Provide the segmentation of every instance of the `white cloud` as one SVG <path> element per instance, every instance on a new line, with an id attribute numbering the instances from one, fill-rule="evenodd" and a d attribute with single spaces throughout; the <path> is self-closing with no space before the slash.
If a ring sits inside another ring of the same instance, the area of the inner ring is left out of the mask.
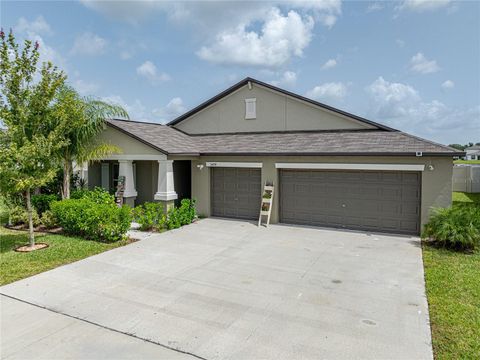
<path id="1" fill-rule="evenodd" d="M 30 22 L 24 17 L 20 17 L 15 27 L 15 30 L 22 33 L 27 33 L 46 34 L 46 35 L 53 34 L 49 24 L 45 21 L 44 17 L 40 15 L 34 20 Z"/>
<path id="2" fill-rule="evenodd" d="M 92 82 L 88 82 L 81 79 L 78 79 L 74 81 L 73 86 L 81 95 L 91 95 L 95 93 L 99 88 L 99 84 Z"/>
<path id="3" fill-rule="evenodd" d="M 455 85 L 453 81 L 451 80 L 446 80 L 446 81 L 442 83 L 441 88 L 442 86 L 442 89 L 446 90 L 454 88 Z"/>
<path id="4" fill-rule="evenodd" d="M 372 101 L 370 112 L 381 118 L 393 118 L 407 116 L 411 108 L 415 107 L 421 100 L 419 93 L 412 87 L 408 85 L 400 83 L 391 83 L 383 79 L 383 77 L 380 77 L 370 85 L 367 90 L 371 97 Z"/>
<path id="5" fill-rule="evenodd" d="M 440 68 L 435 60 L 430 60 L 425 57 L 422 53 L 418 53 L 412 57 L 410 61 L 410 68 L 412 71 L 424 74 L 432 73 L 436 72 L 440 70 Z"/>
<path id="6" fill-rule="evenodd" d="M 146 79 L 152 84 L 154 85 L 170 80 L 170 76 L 168 74 L 164 73 L 159 73 L 157 68 L 153 62 L 147 60 L 136 69 L 137 74 Z"/>
<path id="7" fill-rule="evenodd" d="M 203 44 L 197 52 L 198 57 L 214 63 L 225 64 L 263 66 L 275 67 L 286 62 L 292 57 L 301 55 L 310 42 L 313 27 L 316 22 L 332 28 L 341 14 L 341 0 L 304 1 L 300 0 L 280 1 L 204 1 L 187 1 L 183 2 L 163 1 L 119 1 L 81 0 L 82 4 L 113 19 L 137 24 L 150 18 L 154 18 L 155 14 L 164 13 L 169 21 L 183 27 L 191 27 L 196 37 L 202 39 Z M 291 10 L 286 16 L 280 13 L 280 8 Z M 125 52 L 121 56 L 126 59 L 131 55 Z M 259 25 L 261 30 L 256 30 Z"/>
<path id="8" fill-rule="evenodd" d="M 331 82 L 329 83 L 325 83 L 321 85 L 316 86 L 310 90 L 306 93 L 306 97 L 308 97 L 317 100 L 341 100 L 346 96 L 347 92 L 347 85 L 340 82 Z"/>
<path id="9" fill-rule="evenodd" d="M 71 51 L 71 54 L 84 55 L 95 56 L 104 53 L 107 45 L 107 41 L 99 36 L 90 32 L 86 32 L 76 37 L 74 44 Z"/>
<path id="10" fill-rule="evenodd" d="M 370 96 L 369 116 L 375 118 L 379 121 L 412 133 L 427 137 L 434 137 L 446 143 L 452 143 L 464 137 L 465 131 L 480 131 L 480 106 L 469 108 L 451 108 L 438 100 L 424 101 L 417 90 L 407 84 L 389 82 L 380 77 L 365 89 Z"/>
<path id="11" fill-rule="evenodd" d="M 337 16 L 332 14 L 322 14 L 318 16 L 318 19 L 321 23 L 329 28 L 333 27 L 337 20 Z"/>
<path id="12" fill-rule="evenodd" d="M 146 108 L 143 104 L 139 99 L 135 99 L 132 103 L 127 103 L 121 96 L 117 95 L 106 96 L 101 98 L 102 101 L 105 101 L 113 104 L 122 106 L 127 112 L 132 120 L 143 121 L 150 121 Z"/>
<path id="13" fill-rule="evenodd" d="M 291 87 L 295 85 L 297 80 L 297 75 L 295 72 L 291 71 L 286 71 L 280 76 L 282 77 L 278 80 L 271 81 L 271 84 L 275 86 L 284 86 Z"/>
<path id="14" fill-rule="evenodd" d="M 180 115 L 186 111 L 183 101 L 180 97 L 173 97 L 163 108 L 156 108 L 151 111 L 138 99 L 133 100 L 133 102 L 126 102 L 120 95 L 109 95 L 111 96 L 102 97 L 101 100 L 122 106 L 127 112 L 132 120 L 151 122 L 153 121 L 163 123 L 171 120 Z"/>
<path id="15" fill-rule="evenodd" d="M 116 43 L 116 47 L 117 47 L 119 52 L 119 56 L 121 60 L 128 60 L 132 58 L 136 55 L 138 55 L 148 49 L 148 47 L 144 40 L 140 39 L 137 39 L 129 37 L 126 38 L 124 37 Z"/>
<path id="16" fill-rule="evenodd" d="M 122 50 L 120 53 L 120 58 L 123 60 L 127 60 L 131 58 L 132 58 L 133 54 L 127 50 Z"/>
<path id="17" fill-rule="evenodd" d="M 395 41 L 398 47 L 403 48 L 405 45 L 405 41 L 400 39 L 396 39 L 396 41 Z"/>
<path id="18" fill-rule="evenodd" d="M 326 27 L 331 28 L 337 21 L 338 17 L 341 13 L 341 9 L 342 1 L 340 0 L 292 0 L 284 2 L 282 1 L 274 2 L 275 5 L 288 5 L 292 8 L 301 11 L 311 12 L 314 18 Z"/>
<path id="19" fill-rule="evenodd" d="M 247 30 L 247 24 L 241 24 L 236 29 L 223 32 L 218 34 L 214 44 L 202 47 L 197 53 L 200 58 L 207 61 L 220 64 L 230 64 L 246 66 L 254 66 L 277 67 L 286 64 L 292 56 L 302 57 L 304 48 L 310 43 L 314 22 L 313 18 L 309 16 L 303 17 L 293 10 L 283 17 L 279 9 L 274 8 L 269 13 L 259 33 Z"/>
<path id="20" fill-rule="evenodd" d="M 321 68 L 322 70 L 326 70 L 335 67 L 337 65 L 337 61 L 334 59 L 329 59 L 323 64 Z"/>
<path id="21" fill-rule="evenodd" d="M 405 0 L 397 8 L 401 10 L 408 10 L 416 12 L 422 12 L 431 11 L 446 7 L 451 3 L 451 0 Z"/>
<path id="22" fill-rule="evenodd" d="M 369 4 L 366 11 L 367 13 L 379 11 L 383 9 L 384 8 L 384 4 L 380 2 L 373 2 Z"/>
<path id="23" fill-rule="evenodd" d="M 180 97 L 175 97 L 170 100 L 165 107 L 158 109 L 153 109 L 152 114 L 158 118 L 159 118 L 160 122 L 165 123 L 163 122 L 169 121 L 177 117 L 182 114 L 186 111 L 183 101 Z"/>
<path id="24" fill-rule="evenodd" d="M 132 23 L 138 23 L 154 16 L 160 12 L 164 12 L 170 21 L 185 25 L 193 25 L 204 30 L 216 33 L 227 28 L 234 28 L 243 23 L 249 23 L 256 20 L 261 20 L 271 8 L 280 6 L 298 10 L 304 12 L 308 12 L 324 25 L 331 26 L 336 22 L 337 18 L 341 13 L 342 0 L 284 0 L 251 2 L 231 1 L 206 1 L 202 2 L 194 1 L 175 2 L 171 1 L 115 1 L 93 0 L 79 0 L 83 5 L 93 10 L 101 13 L 111 18 Z"/>
<path id="25" fill-rule="evenodd" d="M 48 35 L 52 33 L 51 27 L 42 16 L 38 16 L 36 19 L 30 22 L 22 16 L 14 27 L 14 31 L 16 32 L 24 38 L 39 43 L 40 62 L 50 62 L 64 70 L 66 69 L 66 62 L 60 53 L 46 43 L 42 35 Z"/>
<path id="26" fill-rule="evenodd" d="M 149 1 L 115 1 L 93 0 L 80 0 L 81 3 L 88 8 L 101 13 L 111 18 L 132 23 L 136 23 L 141 20 L 150 16 L 158 9 L 160 8 L 160 2 L 148 0 Z"/>

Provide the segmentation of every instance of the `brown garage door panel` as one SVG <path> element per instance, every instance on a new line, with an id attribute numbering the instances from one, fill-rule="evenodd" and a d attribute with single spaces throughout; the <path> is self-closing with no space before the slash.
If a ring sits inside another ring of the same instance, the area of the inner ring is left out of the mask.
<path id="1" fill-rule="evenodd" d="M 418 234 L 420 229 L 420 192 L 421 174 L 417 172 L 328 171 L 314 170 L 280 170 L 280 221 L 287 223 L 337 227 L 375 231 L 385 231 L 414 234 Z"/>
<path id="2" fill-rule="evenodd" d="M 261 173 L 260 169 L 237 168 L 212 168 L 211 177 L 211 196 L 212 216 L 228 217 L 244 219 L 255 219 L 259 216 L 261 193 Z"/>

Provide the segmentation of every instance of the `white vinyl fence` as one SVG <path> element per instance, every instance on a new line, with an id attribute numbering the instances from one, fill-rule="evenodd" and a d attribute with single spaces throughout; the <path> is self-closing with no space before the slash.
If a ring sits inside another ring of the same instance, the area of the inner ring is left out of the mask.
<path id="1" fill-rule="evenodd" d="M 459 164 L 454 166 L 453 171 L 453 191 L 465 192 L 470 193 L 480 193 L 480 165 L 463 164 Z"/>

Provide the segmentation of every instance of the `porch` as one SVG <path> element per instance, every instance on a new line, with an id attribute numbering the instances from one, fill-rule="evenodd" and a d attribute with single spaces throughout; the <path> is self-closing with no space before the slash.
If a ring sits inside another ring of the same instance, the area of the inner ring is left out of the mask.
<path id="1" fill-rule="evenodd" d="M 164 202 L 167 208 L 173 204 L 178 205 L 181 200 L 185 198 L 191 198 L 191 160 L 175 160 L 165 159 L 164 156 L 143 156 L 113 155 L 110 157 L 98 162 L 93 163 L 88 166 L 88 186 L 90 190 L 96 187 L 103 188 L 113 194 L 116 192 L 119 177 L 123 176 L 125 179 L 124 194 L 124 203 L 130 206 L 136 206 L 146 202 L 159 201 Z"/>

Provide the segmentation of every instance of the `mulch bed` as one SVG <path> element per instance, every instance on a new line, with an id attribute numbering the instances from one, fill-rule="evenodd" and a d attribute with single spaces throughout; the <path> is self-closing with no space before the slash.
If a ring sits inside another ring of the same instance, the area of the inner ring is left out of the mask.
<path id="1" fill-rule="evenodd" d="M 37 243 L 33 246 L 27 245 L 23 245 L 18 247 L 14 249 L 14 251 L 19 252 L 29 252 L 38 250 L 45 249 L 49 247 L 49 245 L 45 243 Z"/>
<path id="2" fill-rule="evenodd" d="M 49 245 L 45 243 L 36 243 L 34 247 L 30 247 L 28 244 L 20 246 L 14 249 L 14 251 L 19 252 L 31 252 L 31 251 L 44 249 L 49 247 Z M 44 233 L 61 235 L 64 234 L 62 227 L 52 228 L 54 229 L 48 229 L 41 225 L 34 228 L 34 233 Z M 12 230 L 27 232 L 29 232 L 28 225 L 22 224 L 20 225 L 4 225 L 5 228 Z M 127 244 L 130 244 L 139 241 L 139 239 L 128 237 L 127 240 Z"/>
<path id="3" fill-rule="evenodd" d="M 49 229 L 48 229 L 42 225 L 34 228 L 34 232 L 42 233 L 59 234 L 63 234 L 63 229 L 60 227 Z M 29 231 L 28 226 L 29 225 L 22 224 L 18 225 L 5 225 L 5 228 L 12 230 L 25 231 Z"/>

